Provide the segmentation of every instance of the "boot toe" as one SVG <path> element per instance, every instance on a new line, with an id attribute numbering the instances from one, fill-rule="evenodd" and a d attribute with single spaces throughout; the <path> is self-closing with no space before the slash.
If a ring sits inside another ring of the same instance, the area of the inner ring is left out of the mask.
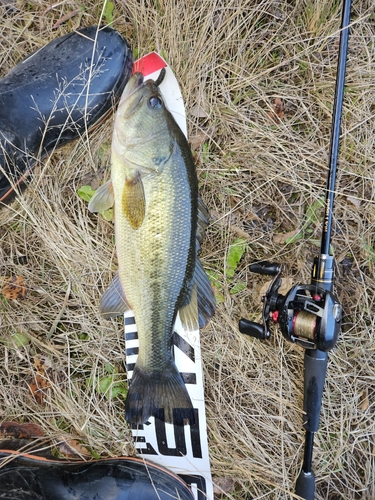
<path id="1" fill-rule="evenodd" d="M 124 38 L 116 31 L 108 27 L 100 28 L 93 26 L 57 38 L 19 63 L 7 76 L 0 81 L 0 202 L 8 202 L 23 184 L 36 162 L 56 148 L 79 137 L 105 116 L 119 98 L 132 71 L 133 61 L 130 49 Z"/>

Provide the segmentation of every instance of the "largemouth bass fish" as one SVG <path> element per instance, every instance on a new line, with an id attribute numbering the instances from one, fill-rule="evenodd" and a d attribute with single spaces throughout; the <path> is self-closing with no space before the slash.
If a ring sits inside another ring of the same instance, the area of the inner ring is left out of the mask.
<path id="1" fill-rule="evenodd" d="M 115 236 L 118 261 L 118 273 L 101 299 L 101 313 L 107 318 L 123 313 L 129 308 L 133 310 L 139 336 L 139 352 L 126 401 L 126 418 L 129 423 L 142 424 L 163 408 L 165 421 L 181 420 L 187 409 L 192 409 L 192 404 L 184 382 L 172 358 L 171 345 L 174 324 L 178 311 L 185 330 L 192 331 L 204 326 L 215 310 L 215 298 L 207 276 L 197 256 L 209 214 L 198 193 L 198 183 L 193 159 L 187 140 L 165 105 L 157 82 L 145 79 L 137 72 L 129 81 L 125 89 L 115 119 L 111 153 L 111 179 L 97 190 L 89 205 L 90 211 L 102 211 L 114 205 Z"/>

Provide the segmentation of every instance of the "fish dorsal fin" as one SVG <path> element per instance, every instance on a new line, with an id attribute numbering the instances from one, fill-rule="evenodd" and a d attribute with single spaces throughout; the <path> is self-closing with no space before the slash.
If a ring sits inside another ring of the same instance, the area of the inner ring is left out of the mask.
<path id="1" fill-rule="evenodd" d="M 142 225 L 145 215 L 145 197 L 144 188 L 141 176 L 138 171 L 132 178 L 126 180 L 123 188 L 122 197 L 122 210 L 132 228 L 136 230 Z"/>
<path id="2" fill-rule="evenodd" d="M 198 247 L 199 249 L 199 245 L 202 243 L 204 236 L 205 230 L 207 227 L 209 223 L 209 213 L 207 208 L 205 204 L 200 196 L 198 196 L 198 216 L 197 237 L 198 243 L 199 243 Z"/>
<path id="3" fill-rule="evenodd" d="M 88 206 L 88 210 L 91 212 L 103 212 L 110 208 L 114 205 L 114 197 L 113 188 L 111 180 L 109 180 L 98 188 L 91 199 Z"/>
<path id="4" fill-rule="evenodd" d="M 197 290 L 198 316 L 199 328 L 203 328 L 207 323 L 214 313 L 216 308 L 216 302 L 214 292 L 208 277 L 199 259 L 197 257 L 195 270 L 194 275 L 194 282 L 196 286 Z"/>
<path id="5" fill-rule="evenodd" d="M 214 313 L 216 308 L 216 302 L 214 293 L 207 275 L 203 268 L 199 258 L 197 258 L 193 279 L 192 291 L 179 311 L 181 322 L 186 331 L 194 331 L 205 326 Z"/>
<path id="6" fill-rule="evenodd" d="M 105 319 L 109 319 L 116 316 L 124 314 L 130 308 L 128 304 L 119 279 L 118 273 L 117 272 L 111 283 L 104 293 L 101 299 L 100 306 L 100 311 L 102 315 Z"/>
<path id="7" fill-rule="evenodd" d="M 187 297 L 182 307 L 180 308 L 179 313 L 182 325 L 188 331 L 193 331 L 204 327 L 215 312 L 216 306 L 215 296 L 208 277 L 198 257 L 200 246 L 203 240 L 205 231 L 209 223 L 209 213 L 207 208 L 201 197 L 198 195 L 198 220 L 196 240 L 196 251 L 197 255 L 195 269 L 192 281 L 191 292 Z"/>

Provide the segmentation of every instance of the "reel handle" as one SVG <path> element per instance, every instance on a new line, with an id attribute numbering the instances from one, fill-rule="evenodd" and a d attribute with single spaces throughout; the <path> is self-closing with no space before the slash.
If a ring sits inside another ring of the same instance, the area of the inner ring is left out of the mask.
<path id="1" fill-rule="evenodd" d="M 249 266 L 251 272 L 263 275 L 274 276 L 271 284 L 267 292 L 266 296 L 262 297 L 262 300 L 264 304 L 262 318 L 263 316 L 263 323 L 258 323 L 242 318 L 239 322 L 239 331 L 242 333 L 261 340 L 269 340 L 270 338 L 269 324 L 270 314 L 270 307 L 268 297 L 271 295 L 277 295 L 277 290 L 281 283 L 280 277 L 281 273 L 281 266 L 280 264 L 267 261 L 259 261 L 261 262 L 254 263 Z"/>
<path id="2" fill-rule="evenodd" d="M 251 272 L 252 272 L 263 275 L 271 275 L 275 276 L 280 273 L 281 269 L 281 268 L 280 264 L 267 261 L 259 261 L 261 262 L 254 263 L 249 266 Z"/>
<path id="3" fill-rule="evenodd" d="M 239 331 L 242 333 L 261 340 L 269 339 L 270 335 L 267 329 L 262 324 L 241 318 L 239 322 Z"/>

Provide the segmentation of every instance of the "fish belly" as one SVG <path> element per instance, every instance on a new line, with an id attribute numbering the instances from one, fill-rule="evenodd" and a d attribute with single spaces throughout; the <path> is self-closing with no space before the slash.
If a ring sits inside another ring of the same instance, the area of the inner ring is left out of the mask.
<path id="1" fill-rule="evenodd" d="M 159 408 L 164 408 L 167 421 L 173 421 L 173 408 L 180 407 L 187 409 L 192 406 L 183 381 L 172 359 L 170 342 L 177 311 L 183 300 L 187 283 L 192 279 L 195 263 L 195 236 L 191 189 L 186 171 L 177 173 L 177 167 L 155 174 L 145 175 L 143 180 L 146 204 L 145 218 L 139 229 L 132 229 L 124 216 L 119 214 L 115 204 L 116 245 L 119 265 L 119 278 L 129 304 L 134 312 L 139 338 L 139 353 L 127 401 L 127 420 L 134 423 L 141 423 Z"/>

